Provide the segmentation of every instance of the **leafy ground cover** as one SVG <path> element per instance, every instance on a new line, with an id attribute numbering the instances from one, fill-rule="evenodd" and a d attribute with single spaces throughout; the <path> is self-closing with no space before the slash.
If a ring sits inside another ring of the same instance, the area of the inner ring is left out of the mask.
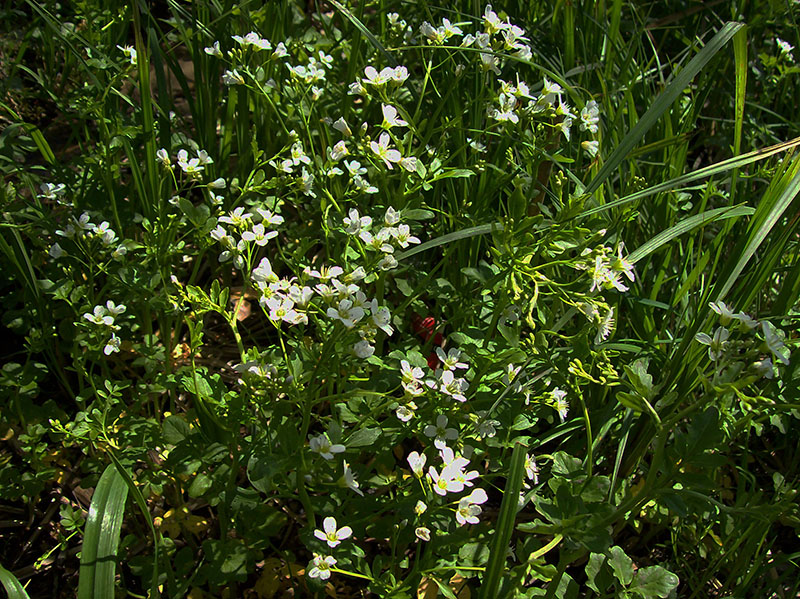
<path id="1" fill-rule="evenodd" d="M 206 0 L 190 3 L 33 3 L 3 8 L 1 156 L 3 359 L 0 381 L 0 580 L 10 597 L 425 597 L 789 597 L 798 595 L 798 364 L 800 181 L 796 2 L 511 2 L 494 4 L 363 1 L 240 3 Z"/>

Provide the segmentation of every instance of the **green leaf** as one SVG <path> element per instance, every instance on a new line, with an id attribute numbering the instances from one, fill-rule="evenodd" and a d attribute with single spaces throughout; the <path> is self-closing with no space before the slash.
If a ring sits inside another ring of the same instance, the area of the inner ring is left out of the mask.
<path id="1" fill-rule="evenodd" d="M 467 169 L 453 169 L 438 173 L 434 176 L 433 181 L 450 178 L 467 178 L 474 175 L 474 171 Z"/>
<path id="2" fill-rule="evenodd" d="M 618 546 L 613 546 L 610 550 L 610 556 L 608 562 L 612 569 L 616 578 L 625 586 L 629 585 L 633 579 L 634 575 L 633 563 L 630 557 L 627 556 L 622 548 Z"/>
<path id="3" fill-rule="evenodd" d="M 361 447 L 372 445 L 381 435 L 382 430 L 378 427 L 373 428 L 363 428 L 353 433 L 345 443 L 346 448 Z"/>
<path id="4" fill-rule="evenodd" d="M 162 435 L 165 441 L 171 444 L 176 445 L 182 441 L 191 434 L 191 429 L 188 423 L 181 417 L 177 415 L 171 415 L 165 419 L 162 425 Z"/>
<path id="5" fill-rule="evenodd" d="M 598 580 L 598 577 L 603 578 L 601 575 L 602 567 L 606 560 L 606 556 L 602 554 L 592 552 L 585 568 L 585 571 L 587 579 L 586 585 L 597 593 L 603 593 L 609 586 L 608 581 L 602 581 Z"/>
<path id="6" fill-rule="evenodd" d="M 460 567 L 461 566 L 475 567 L 484 565 L 488 561 L 490 554 L 489 548 L 485 543 L 475 542 L 464 544 L 460 549 L 458 553 Z"/>
<path id="7" fill-rule="evenodd" d="M 15 576 L 12 573 L 0 566 L 0 580 L 8 596 L 8 599 L 30 599 L 25 589 Z"/>
<path id="8" fill-rule="evenodd" d="M 128 490 L 128 486 L 114 464 L 110 464 L 102 474 L 93 495 L 89 510 L 82 544 L 79 583 L 77 599 L 113 599 L 115 595 L 115 570 L 120 533 Z"/>
<path id="9" fill-rule="evenodd" d="M 679 577 L 660 566 L 653 566 L 639 569 L 636 573 L 633 583 L 627 591 L 637 594 L 646 599 L 653 599 L 657 597 L 662 599 L 666 599 L 670 594 L 679 584 Z"/>

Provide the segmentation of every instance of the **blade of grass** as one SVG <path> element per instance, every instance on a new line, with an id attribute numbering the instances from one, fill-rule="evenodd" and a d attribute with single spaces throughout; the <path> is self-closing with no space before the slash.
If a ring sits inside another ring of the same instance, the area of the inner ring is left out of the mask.
<path id="1" fill-rule="evenodd" d="M 331 4 L 349 21 L 366 37 L 371 44 L 384 58 L 392 67 L 398 66 L 398 62 L 394 57 L 365 25 L 362 21 L 355 16 L 349 9 L 336 0 L 330 0 Z"/>
<path id="2" fill-rule="evenodd" d="M 501 230 L 503 227 L 502 223 L 494 223 L 481 225 L 446 234 L 421 244 L 404 252 L 399 253 L 395 256 L 398 261 L 400 261 L 432 248 L 441 246 L 456 241 L 490 233 L 495 230 Z"/>
<path id="3" fill-rule="evenodd" d="M 159 201 L 157 194 L 156 151 L 154 119 L 150 81 L 150 72 L 149 49 L 143 37 L 139 3 L 135 1 L 131 7 L 134 19 L 134 33 L 137 56 L 137 61 L 141 107 L 142 128 L 145 150 L 145 169 L 148 197 L 140 198 L 144 212 L 152 218 L 156 211 L 155 203 Z"/>
<path id="4" fill-rule="evenodd" d="M 745 166 L 765 159 L 776 154 L 790 150 L 800 145 L 800 137 L 791 140 L 719 162 L 653 186 L 586 211 L 575 217 L 581 219 L 661 192 L 677 188 L 692 182 L 716 175 L 734 169 L 739 169 Z"/>
<path id="5" fill-rule="evenodd" d="M 733 266 L 722 284 L 713 293 L 716 302 L 724 299 L 750 260 L 775 226 L 778 221 L 800 191 L 800 157 L 796 157 L 780 179 L 767 190 L 759 205 L 747 236 L 746 244 L 741 253 L 734 253 L 740 257 Z"/>
<path id="6" fill-rule="evenodd" d="M 733 153 L 735 157 L 739 154 L 741 147 L 742 134 L 746 96 L 747 73 L 748 69 L 747 60 L 747 29 L 743 28 L 735 34 L 733 39 L 735 68 L 735 97 L 734 132 Z M 736 167 L 731 174 L 731 187 L 730 200 L 732 204 L 735 200 L 739 171 Z"/>
<path id="7" fill-rule="evenodd" d="M 128 488 L 127 484 L 115 465 L 111 464 L 105 470 L 101 476 L 93 495 L 86 523 L 81 552 L 81 563 L 77 599 L 113 599 L 115 595 L 115 579 L 116 557 Z"/>
<path id="8" fill-rule="evenodd" d="M 1 566 L 0 567 L 0 580 L 8 596 L 8 599 L 29 599 L 29 596 L 23 586 L 13 574 Z"/>
<path id="9" fill-rule="evenodd" d="M 713 209 L 684 219 L 672 227 L 660 233 L 636 249 L 628 258 L 633 264 L 655 251 L 675 238 L 696 228 L 715 221 L 753 214 L 756 210 L 747 206 L 740 205 L 738 206 Z"/>
<path id="10" fill-rule="evenodd" d="M 497 599 L 501 579 L 505 571 L 507 550 L 514 527 L 518 507 L 519 495 L 522 486 L 525 460 L 528 448 L 518 441 L 514 448 L 507 480 L 490 550 L 490 554 L 480 592 L 481 599 Z"/>
<path id="11" fill-rule="evenodd" d="M 603 165 L 600 170 L 583 192 L 588 195 L 595 192 L 606 179 L 615 171 L 644 136 L 649 129 L 653 127 L 691 82 L 694 78 L 744 24 L 729 21 L 669 83 L 637 123 L 622 140 Z"/>

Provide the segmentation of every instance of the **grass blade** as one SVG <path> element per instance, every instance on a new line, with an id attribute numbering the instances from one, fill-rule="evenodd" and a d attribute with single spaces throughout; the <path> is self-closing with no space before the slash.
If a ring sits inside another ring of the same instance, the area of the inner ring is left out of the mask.
<path id="1" fill-rule="evenodd" d="M 589 184 L 583 193 L 590 195 L 595 192 L 600 186 L 617 168 L 650 129 L 670 107 L 694 78 L 744 24 L 730 22 L 725 25 L 672 80 L 655 100 L 651 106 L 615 149 Z"/>
<path id="2" fill-rule="evenodd" d="M 791 140 L 719 162 L 634 193 L 588 210 L 580 214 L 577 218 L 584 218 L 661 192 L 671 190 L 705 178 L 720 174 L 729 170 L 735 170 L 782 152 L 786 152 L 800 145 L 800 137 Z"/>
<path id="3" fill-rule="evenodd" d="M 93 495 L 86 523 L 82 547 L 80 572 L 77 599 L 113 599 L 115 595 L 115 577 L 116 557 L 128 488 L 126 483 L 114 464 L 110 464 L 103 473 Z"/>
<path id="4" fill-rule="evenodd" d="M 330 0 L 331 4 L 348 20 L 367 38 L 372 45 L 385 59 L 390 66 L 394 67 L 398 66 L 398 62 L 394 57 L 383 45 L 369 30 L 362 21 L 357 18 L 349 9 L 336 0 Z"/>
<path id="5" fill-rule="evenodd" d="M 501 579 L 505 569 L 507 549 L 511 538 L 518 508 L 519 494 L 522 487 L 525 460 L 528 448 L 521 443 L 517 443 L 513 451 L 510 468 L 491 547 L 489 560 L 487 564 L 480 595 L 481 599 L 495 599 L 498 595 L 498 591 Z"/>
<path id="6" fill-rule="evenodd" d="M 777 182 L 767 190 L 759 205 L 751 225 L 745 246 L 742 252 L 734 254 L 740 257 L 717 292 L 716 288 L 713 294 L 716 301 L 723 300 L 750 260 L 778 222 L 781 217 L 800 191 L 800 156 L 792 162 L 782 177 L 776 178 Z"/>
<path id="7" fill-rule="evenodd" d="M 396 254 L 396 259 L 400 261 L 424 251 L 456 241 L 473 237 L 490 233 L 494 230 L 499 230 L 503 227 L 502 223 L 494 223 L 490 224 L 481 225 L 446 234 L 421 244 L 404 252 Z"/>
<path id="8" fill-rule="evenodd" d="M 756 210 L 748 206 L 738 205 L 740 206 L 718 208 L 706 211 L 700 214 L 689 217 L 657 235 L 639 247 L 627 258 L 634 263 L 650 254 L 673 239 L 698 227 L 715 221 L 753 214 Z"/>
<path id="9" fill-rule="evenodd" d="M 0 566 L 0 582 L 3 586 L 8 596 L 8 599 L 30 599 L 25 589 L 15 576 L 12 573 Z"/>

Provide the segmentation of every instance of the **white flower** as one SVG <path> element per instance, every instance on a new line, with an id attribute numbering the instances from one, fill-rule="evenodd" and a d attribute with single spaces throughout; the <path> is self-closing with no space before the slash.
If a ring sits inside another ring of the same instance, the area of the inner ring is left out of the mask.
<path id="1" fill-rule="evenodd" d="M 763 360 L 757 361 L 752 364 L 752 368 L 760 375 L 768 379 L 774 379 L 774 368 L 772 360 L 769 358 L 764 358 Z"/>
<path id="2" fill-rule="evenodd" d="M 410 234 L 410 227 L 406 224 L 401 224 L 392 230 L 392 235 L 397 242 L 402 248 L 406 248 L 410 244 L 417 244 L 421 242 L 417 237 Z"/>
<path id="3" fill-rule="evenodd" d="M 726 344 L 730 334 L 726 328 L 722 327 L 719 327 L 715 330 L 713 338 L 705 333 L 697 333 L 695 336 L 695 340 L 708 347 L 708 353 L 709 357 L 712 361 L 716 361 L 723 355 Z"/>
<path id="4" fill-rule="evenodd" d="M 382 306 L 379 307 L 376 299 L 373 299 L 370 304 L 370 309 L 372 322 L 380 329 L 390 337 L 393 333 L 393 329 L 391 326 L 391 314 L 388 307 Z"/>
<path id="5" fill-rule="evenodd" d="M 382 111 L 384 119 L 382 125 L 383 128 L 389 129 L 394 126 L 408 126 L 408 122 L 407 122 L 398 116 L 398 112 L 396 108 L 390 105 L 382 104 Z"/>
<path id="6" fill-rule="evenodd" d="M 588 155 L 592 158 L 596 157 L 599 151 L 599 141 L 587 141 L 589 140 L 581 142 L 581 146 Z"/>
<path id="7" fill-rule="evenodd" d="M 440 391 L 450 396 L 457 401 L 462 402 L 466 402 L 465 392 L 469 386 L 466 380 L 461 378 L 455 378 L 453 371 L 448 371 L 441 372 L 440 387 Z"/>
<path id="8" fill-rule="evenodd" d="M 561 422 L 564 422 L 568 414 L 569 404 L 566 398 L 567 393 L 559 388 L 557 386 L 551 393 L 555 408 L 559 415 Z"/>
<path id="9" fill-rule="evenodd" d="M 424 454 L 420 455 L 418 452 L 414 451 L 408 455 L 407 460 L 414 474 L 417 478 L 421 478 L 423 474 L 423 470 L 427 459 Z"/>
<path id="10" fill-rule="evenodd" d="M 379 72 L 372 66 L 367 66 L 364 70 L 365 77 L 362 81 L 363 83 L 375 86 L 380 86 L 384 85 L 390 81 L 394 73 L 394 69 L 387 67 Z"/>
<path id="11" fill-rule="evenodd" d="M 624 243 L 620 242 L 617 246 L 617 257 L 611 261 L 611 270 L 616 273 L 623 273 L 632 283 L 635 279 L 634 272 L 634 267 L 632 263 L 627 260 L 627 258 L 623 258 L 622 253 L 624 249 Z M 627 290 L 627 288 L 619 290 Z"/>
<path id="12" fill-rule="evenodd" d="M 720 301 L 709 303 L 709 307 L 717 314 L 720 316 L 720 322 L 723 326 L 727 326 L 734 317 L 733 313 L 724 302 Z"/>
<path id="13" fill-rule="evenodd" d="M 109 355 L 114 352 L 119 352 L 121 341 L 116 335 L 112 333 L 112 335 L 103 350 L 105 355 Z"/>
<path id="14" fill-rule="evenodd" d="M 762 329 L 766 346 L 776 359 L 784 365 L 789 365 L 790 362 L 788 358 L 785 354 L 786 347 L 783 342 L 781 337 L 771 323 L 767 321 L 761 321 Z"/>
<path id="15" fill-rule="evenodd" d="M 362 340 L 354 344 L 353 348 L 353 352 L 357 357 L 361 359 L 365 359 L 373 355 L 376 349 L 366 340 Z"/>
<path id="16" fill-rule="evenodd" d="M 338 266 L 332 266 L 330 267 L 323 265 L 319 271 L 308 268 L 304 271 L 308 276 L 320 279 L 322 282 L 326 282 L 343 274 L 343 269 Z"/>
<path id="17" fill-rule="evenodd" d="M 178 164 L 185 173 L 190 175 L 198 173 L 205 168 L 200 163 L 200 159 L 196 158 L 188 159 L 188 152 L 184 149 L 182 149 L 178 152 L 177 159 Z"/>
<path id="18" fill-rule="evenodd" d="M 121 50 L 125 56 L 129 59 L 131 65 L 137 65 L 137 53 L 134 47 L 128 45 L 122 46 L 117 45 L 117 48 Z"/>
<path id="19" fill-rule="evenodd" d="M 274 283 L 278 281 L 278 276 L 274 272 L 271 266 L 271 264 L 268 258 L 264 257 L 261 260 L 258 266 L 252 271 L 252 278 L 259 283 Z"/>
<path id="20" fill-rule="evenodd" d="M 214 56 L 219 58 L 223 56 L 222 52 L 220 48 L 220 44 L 219 41 L 215 41 L 212 46 L 204 48 L 204 52 L 209 55 Z"/>
<path id="21" fill-rule="evenodd" d="M 86 313 L 83 315 L 85 319 L 95 324 L 109 326 L 113 325 L 114 321 L 113 316 L 107 314 L 107 310 L 103 305 L 98 305 L 93 308 L 93 313 Z"/>
<path id="22" fill-rule="evenodd" d="M 587 130 L 591 133 L 596 133 L 598 130 L 598 124 L 600 119 L 599 112 L 599 108 L 597 104 L 594 100 L 590 100 L 581 111 L 580 116 L 581 123 L 580 127 L 583 132 Z"/>
<path id="23" fill-rule="evenodd" d="M 358 234 L 363 230 L 368 230 L 371 226 L 372 222 L 372 218 L 368 216 L 360 217 L 357 209 L 354 208 L 349 210 L 348 216 L 343 218 L 343 222 L 345 226 L 345 232 L 352 235 Z"/>
<path id="24" fill-rule="evenodd" d="M 467 369 L 468 365 L 465 363 L 459 361 L 462 352 L 456 348 L 452 348 L 448 350 L 447 354 L 445 354 L 443 349 L 437 346 L 435 350 L 437 356 L 442 363 L 442 367 L 444 370 Z"/>
<path id="25" fill-rule="evenodd" d="M 483 511 L 479 504 L 485 503 L 488 498 L 483 489 L 476 489 L 468 496 L 464 497 L 459 500 L 458 507 L 456 511 L 456 519 L 459 525 L 462 526 L 467 523 L 472 524 L 476 524 L 480 521 L 477 516 Z"/>
<path id="26" fill-rule="evenodd" d="M 387 254 L 378 262 L 377 266 L 382 270 L 387 271 L 397 267 L 398 263 L 396 259 L 391 254 Z"/>
<path id="27" fill-rule="evenodd" d="M 614 327 L 614 309 L 612 306 L 606 313 L 604 317 L 599 321 L 598 325 L 597 333 L 595 337 L 594 342 L 596 345 L 608 338 Z"/>
<path id="28" fill-rule="evenodd" d="M 109 314 L 116 316 L 121 314 L 125 312 L 127 308 L 124 304 L 117 305 L 111 300 L 106 301 L 106 308 Z"/>
<path id="29" fill-rule="evenodd" d="M 733 315 L 733 318 L 740 322 L 740 328 L 743 330 L 753 330 L 759 326 L 759 322 L 747 314 L 743 312 L 738 313 Z"/>
<path id="30" fill-rule="evenodd" d="M 353 160 L 354 161 L 344 161 L 344 165 L 348 172 L 352 177 L 364 174 L 368 171 L 357 161 Z"/>
<path id="31" fill-rule="evenodd" d="M 426 527 L 417 527 L 415 530 L 415 534 L 418 539 L 425 541 L 430 541 L 431 533 L 430 529 Z"/>
<path id="32" fill-rule="evenodd" d="M 299 315 L 294 309 L 294 302 L 290 299 L 283 298 L 276 295 L 271 297 L 266 298 L 264 303 L 269 310 L 268 318 L 274 322 L 284 321 L 291 324 L 298 322 Z"/>
<path id="33" fill-rule="evenodd" d="M 434 446 L 438 449 L 442 449 L 446 447 L 448 441 L 458 439 L 458 431 L 453 428 L 447 428 L 448 420 L 447 416 L 441 414 L 437 416 L 435 425 L 431 424 L 427 425 L 423 431 L 426 436 L 434 439 Z"/>
<path id="34" fill-rule="evenodd" d="M 52 258 L 57 259 L 63 256 L 65 252 L 57 242 L 52 245 L 48 251 L 48 253 Z"/>
<path id="35" fill-rule="evenodd" d="M 242 75 L 235 69 L 231 70 L 226 70 L 222 77 L 223 84 L 230 86 L 233 85 L 243 85 L 245 81 Z"/>
<path id="36" fill-rule="evenodd" d="M 171 161 L 167 151 L 165 148 L 160 148 L 156 153 L 157 161 L 161 163 L 165 168 L 171 168 Z"/>
<path id="37" fill-rule="evenodd" d="M 313 565 L 308 572 L 308 576 L 311 578 L 318 578 L 321 580 L 326 580 L 330 578 L 331 574 L 331 569 L 338 561 L 332 556 L 324 556 L 314 553 L 315 556 L 313 560 Z"/>
<path id="38" fill-rule="evenodd" d="M 66 185 L 61 183 L 57 184 L 47 183 L 42 183 L 40 186 L 40 190 L 43 192 L 38 196 L 48 199 L 53 199 L 58 200 L 58 198 L 63 196 L 66 192 Z"/>
<path id="39" fill-rule="evenodd" d="M 340 118 L 333 122 L 332 127 L 336 130 L 340 132 L 346 137 L 352 137 L 352 131 L 347 123 L 342 116 Z"/>
<path id="40" fill-rule="evenodd" d="M 326 434 L 320 434 L 319 436 L 310 438 L 310 450 L 320 454 L 325 459 L 329 460 L 333 459 L 334 454 L 345 452 L 345 446 L 340 444 L 331 444 L 330 440 Z"/>
<path id="41" fill-rule="evenodd" d="M 388 206 L 384 218 L 384 222 L 386 226 L 391 227 L 399 223 L 400 221 L 400 213 L 392 207 Z"/>
<path id="42" fill-rule="evenodd" d="M 335 309 L 332 307 L 327 309 L 327 313 L 328 317 L 338 320 L 348 329 L 353 328 L 357 322 L 361 320 L 365 313 L 364 309 L 360 307 L 354 307 L 352 300 L 344 299 L 339 302 L 339 306 Z"/>
<path id="43" fill-rule="evenodd" d="M 409 75 L 408 71 L 406 67 L 401 65 L 394 68 L 391 72 L 391 80 L 394 84 L 399 85 L 408 79 Z"/>
<path id="44" fill-rule="evenodd" d="M 428 506 L 423 501 L 419 500 L 418 500 L 415 506 L 414 511 L 417 516 L 421 515 L 426 511 Z"/>
<path id="45" fill-rule="evenodd" d="M 526 455 L 524 466 L 527 478 L 533 482 L 533 484 L 538 484 L 538 473 L 539 471 L 534 456 L 530 455 Z"/>
<path id="46" fill-rule="evenodd" d="M 344 471 L 343 476 L 341 480 L 344 484 L 344 486 L 352 490 L 359 495 L 363 497 L 364 493 L 359 489 L 360 485 L 356 480 L 353 474 L 347 461 L 343 461 Z"/>
<path id="47" fill-rule="evenodd" d="M 388 169 L 393 169 L 392 163 L 396 163 L 400 161 L 402 157 L 400 152 L 396 149 L 389 147 L 390 139 L 389 134 L 384 132 L 380 136 L 378 142 L 372 141 L 370 143 L 370 148 L 385 164 Z"/>
<path id="48" fill-rule="evenodd" d="M 413 401 L 410 401 L 406 404 L 398 406 L 395 412 L 396 416 L 400 421 L 404 422 L 408 422 L 414 417 L 417 406 Z"/>
<path id="49" fill-rule="evenodd" d="M 253 241 L 260 246 L 265 246 L 269 240 L 277 236 L 277 231 L 266 231 L 263 223 L 258 223 L 253 226 L 252 230 L 242 233 L 242 239 L 245 241 Z"/>
<path id="50" fill-rule="evenodd" d="M 280 42 L 276 47 L 271 56 L 276 59 L 281 58 L 288 56 L 288 51 L 284 43 Z"/>
<path id="51" fill-rule="evenodd" d="M 349 151 L 344 141 L 338 141 L 332 148 L 328 148 L 328 153 L 329 157 L 332 161 L 336 162 L 340 160 L 345 156 L 349 154 Z"/>
<path id="52" fill-rule="evenodd" d="M 348 525 L 337 530 L 337 523 L 335 518 L 329 516 L 324 519 L 323 524 L 323 530 L 315 530 L 314 533 L 315 537 L 321 540 L 326 541 L 329 547 L 333 548 L 340 544 L 341 540 L 349 538 L 352 534 L 352 530 Z"/>
<path id="53" fill-rule="evenodd" d="M 496 33 L 510 26 L 509 24 L 501 21 L 496 13 L 492 9 L 492 5 L 487 3 L 483 17 L 484 25 L 487 33 L 492 34 Z"/>
<path id="54" fill-rule="evenodd" d="M 238 207 L 225 216 L 219 217 L 218 221 L 223 223 L 230 224 L 237 227 L 246 227 L 253 214 L 244 212 L 245 208 L 243 207 Z"/>
<path id="55" fill-rule="evenodd" d="M 776 43 L 782 55 L 787 55 L 793 62 L 793 58 L 791 53 L 794 48 L 795 47 L 780 38 L 776 38 Z"/>
<path id="56" fill-rule="evenodd" d="M 479 411 L 474 415 L 478 417 L 477 432 L 483 437 L 494 437 L 496 434 L 496 427 L 501 425 L 498 421 L 487 418 L 487 411 Z"/>

